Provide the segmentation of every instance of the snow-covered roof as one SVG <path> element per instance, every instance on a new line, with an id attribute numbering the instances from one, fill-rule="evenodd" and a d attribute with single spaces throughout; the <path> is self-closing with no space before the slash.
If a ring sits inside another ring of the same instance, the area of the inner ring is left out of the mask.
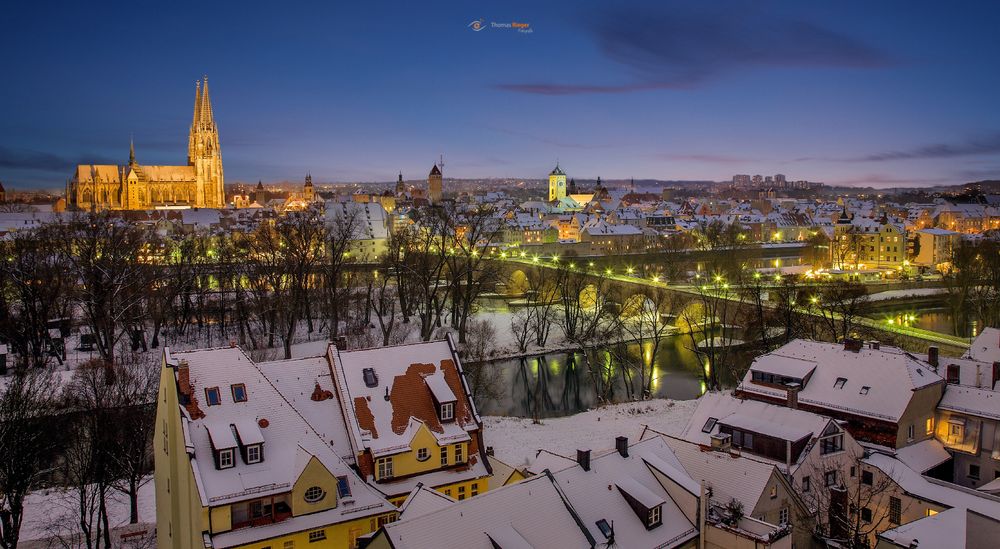
<path id="1" fill-rule="evenodd" d="M 700 482 L 713 489 L 713 500 L 724 504 L 734 498 L 742 503 L 747 514 L 751 514 L 767 489 L 769 483 L 779 475 L 774 464 L 727 452 L 713 451 L 703 451 L 699 445 L 676 438 L 663 436 L 665 441 L 679 461 L 685 472 L 696 482 Z"/>
<path id="2" fill-rule="evenodd" d="M 222 348 L 183 352 L 165 351 L 165 360 L 173 367 L 180 386 L 184 390 L 185 374 L 191 389 L 192 405 L 179 407 L 194 475 L 203 506 L 224 505 L 265 496 L 290 492 L 296 480 L 312 458 L 316 458 L 332 475 L 348 477 L 354 501 L 341 503 L 331 510 L 286 520 L 278 524 L 252 529 L 251 538 L 242 530 L 215 535 L 212 540 L 215 547 L 222 548 L 242 544 L 274 529 L 277 535 L 290 527 L 292 532 L 309 528 L 315 519 L 330 524 L 390 511 L 394 508 L 376 491 L 363 482 L 318 433 L 271 384 L 254 362 L 238 348 Z M 263 462 L 248 465 L 238 455 L 234 456 L 235 467 L 216 469 L 212 443 L 217 439 L 233 438 L 233 430 L 249 440 L 263 440 Z M 218 387 L 221 399 L 218 405 L 207 405 L 205 389 Z M 242 402 L 233 401 L 232 384 L 244 384 L 246 400 Z"/>
<path id="3" fill-rule="evenodd" d="M 874 452 L 862 462 L 877 468 L 890 477 L 904 490 L 913 496 L 951 508 L 969 509 L 993 517 L 1000 517 L 1000 498 L 950 483 L 929 478 L 912 469 L 900 460 L 880 452 Z"/>
<path id="4" fill-rule="evenodd" d="M 772 366 L 781 367 L 791 358 L 816 363 L 811 377 L 801 390 L 798 397 L 799 402 L 895 422 L 902 416 L 915 390 L 945 382 L 927 363 L 898 348 L 884 345 L 877 349 L 867 346 L 856 352 L 844 349 L 845 345 L 798 339 L 754 360 L 750 370 L 769 371 Z M 748 371 L 739 386 L 739 390 L 775 398 L 787 398 L 785 389 L 759 384 L 752 381 L 752 371 Z"/>
<path id="5" fill-rule="evenodd" d="M 805 379 L 816 367 L 816 361 L 793 357 L 776 355 L 765 361 L 756 361 L 751 365 L 751 369 L 780 376 L 801 379 Z"/>
<path id="6" fill-rule="evenodd" d="M 582 548 L 594 546 L 594 538 L 580 526 L 579 520 L 548 475 L 539 475 L 514 484 L 502 487 L 413 518 L 407 518 L 385 525 L 384 534 L 395 549 L 421 549 L 431 547 L 439 549 L 494 549 L 501 540 L 509 543 L 512 528 L 520 539 L 513 547 L 529 546 L 538 549 L 551 547 Z"/>
<path id="7" fill-rule="evenodd" d="M 1000 361 L 1000 329 L 997 328 L 987 327 L 975 338 L 966 354 L 966 357 L 983 362 L 992 364 L 993 362 Z"/>
<path id="8" fill-rule="evenodd" d="M 600 543 L 607 541 L 597 524 L 602 519 L 613 525 L 615 541 L 622 547 L 670 547 L 679 546 L 697 536 L 697 530 L 657 478 L 657 473 L 670 478 L 695 496 L 700 495 L 700 486 L 684 472 L 679 462 L 662 438 L 656 437 L 631 444 L 628 448 L 628 457 L 624 457 L 615 449 L 592 455 L 589 470 L 585 470 L 574 461 L 572 466 L 552 473 L 558 485 L 593 537 Z M 647 508 L 661 505 L 662 524 L 649 530 L 624 497 L 623 492 Z"/>
<path id="9" fill-rule="evenodd" d="M 449 506 L 458 501 L 440 492 L 428 487 L 421 483 L 416 485 L 400 506 L 400 520 L 418 517 Z"/>
<path id="10" fill-rule="evenodd" d="M 992 390 L 953 384 L 947 385 L 941 400 L 938 405 L 939 409 L 996 420 L 1000 420 L 1000 393 Z"/>
<path id="11" fill-rule="evenodd" d="M 944 447 L 941 442 L 936 439 L 932 438 L 901 448 L 896 451 L 896 457 L 908 466 L 919 473 L 923 473 L 947 461 L 952 457 Z"/>
<path id="12" fill-rule="evenodd" d="M 882 532 L 877 536 L 900 547 L 932 547 L 936 548 L 953 547 L 965 547 L 967 518 L 968 511 L 964 509 L 949 509 L 942 512 L 913 521 Z"/>

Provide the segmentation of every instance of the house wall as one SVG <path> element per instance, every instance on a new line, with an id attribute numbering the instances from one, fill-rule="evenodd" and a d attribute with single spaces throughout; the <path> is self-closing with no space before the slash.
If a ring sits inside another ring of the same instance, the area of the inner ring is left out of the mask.
<path id="1" fill-rule="evenodd" d="M 334 508 L 338 505 L 337 479 L 314 455 L 301 473 L 292 488 L 292 494 L 290 504 L 293 516 L 298 516 Z M 312 486 L 319 486 L 326 494 L 320 501 L 309 503 L 305 498 L 305 492 Z"/>
<path id="2" fill-rule="evenodd" d="M 944 383 L 942 382 L 914 391 L 909 403 L 899 420 L 895 447 L 899 448 L 920 442 L 934 437 L 933 431 L 929 434 L 926 430 L 926 420 L 935 418 L 935 410 L 943 395 Z M 914 436 L 911 440 L 908 435 L 909 426 L 913 426 Z"/>
<path id="3" fill-rule="evenodd" d="M 793 549 L 792 536 L 788 535 L 782 537 L 769 544 L 761 541 L 744 536 L 738 535 L 734 532 L 714 525 L 707 525 L 703 533 L 706 549 Z"/>
<path id="4" fill-rule="evenodd" d="M 886 477 L 880 469 L 867 465 L 862 465 L 862 470 L 872 471 L 874 478 L 873 483 L 875 487 L 885 486 L 885 490 L 871 496 L 868 507 L 872 510 L 872 523 L 876 525 L 872 530 L 869 536 L 869 543 L 874 545 L 878 534 L 898 526 L 888 520 L 890 497 L 898 497 L 901 502 L 901 519 L 900 524 L 906 524 L 915 520 L 946 510 L 948 508 L 936 503 L 921 499 L 913 496 L 904 491 L 900 486 Z M 852 515 L 852 519 L 856 518 Z"/>
<path id="5" fill-rule="evenodd" d="M 379 520 L 375 517 L 366 517 L 335 525 L 310 529 L 274 538 L 258 540 L 244 545 L 236 546 L 232 549 L 321 549 L 354 549 L 357 545 L 357 538 L 361 536 L 377 530 Z M 324 531 L 326 539 L 321 541 L 310 542 L 310 532 Z M 204 547 L 204 543 L 199 548 Z"/>
<path id="6" fill-rule="evenodd" d="M 788 484 L 782 480 L 779 473 L 775 468 L 762 495 L 752 510 L 744 510 L 745 514 L 761 521 L 776 525 L 780 525 L 780 509 L 787 508 L 789 512 L 789 521 L 793 527 L 792 535 L 788 536 L 796 548 L 802 548 L 809 547 L 813 529 L 808 513 L 790 491 Z M 771 497 L 772 489 L 774 490 L 775 496 Z"/>
<path id="7" fill-rule="evenodd" d="M 154 481 L 156 502 L 157 544 L 158 549 L 177 549 L 203 546 L 202 533 L 208 525 L 208 509 L 202 505 L 190 461 L 185 449 L 174 371 L 164 361 L 161 365 L 161 370 L 156 418 L 156 432 L 153 439 L 154 453 Z"/>
<path id="8" fill-rule="evenodd" d="M 825 495 L 826 488 L 824 481 L 826 472 L 832 470 L 838 471 L 838 480 L 846 485 L 849 490 L 854 490 L 859 481 L 858 460 L 864 455 L 864 450 L 856 440 L 848 432 L 844 431 L 844 450 L 826 455 L 821 454 L 821 445 L 818 440 L 809 448 L 799 467 L 792 471 L 792 481 L 795 488 L 804 502 L 809 508 L 818 510 L 817 520 L 822 523 L 827 523 L 827 511 L 824 507 L 828 504 L 828 499 Z M 803 492 L 804 478 L 810 478 L 810 492 Z M 855 467 L 855 476 L 850 476 L 851 467 Z"/>
<path id="9" fill-rule="evenodd" d="M 943 410 L 938 412 L 935 435 L 950 450 L 953 457 L 952 482 L 968 488 L 977 488 L 995 479 L 1000 477 L 1000 459 L 993 459 L 994 451 L 1000 456 L 1000 451 L 997 431 L 1000 430 L 1000 424 L 994 420 Z M 958 438 L 950 434 L 951 423 L 947 420 L 957 418 L 964 420 L 963 436 Z M 979 465 L 979 474 L 978 479 L 971 475 L 970 466 Z M 973 434 L 973 424 L 978 424 L 977 432 Z"/>

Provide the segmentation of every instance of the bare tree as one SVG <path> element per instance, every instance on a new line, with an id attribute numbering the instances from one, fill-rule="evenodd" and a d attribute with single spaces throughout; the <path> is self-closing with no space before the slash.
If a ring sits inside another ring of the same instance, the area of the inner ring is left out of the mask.
<path id="1" fill-rule="evenodd" d="M 15 549 L 18 545 L 21 526 L 24 514 L 24 501 L 29 492 L 38 487 L 48 471 L 58 440 L 46 423 L 57 405 L 52 389 L 54 382 L 52 375 L 44 369 L 19 369 L 0 383 L 0 546 L 4 549 Z"/>
<path id="2" fill-rule="evenodd" d="M 856 456 L 840 467 L 814 472 L 809 477 L 810 492 L 806 494 L 813 507 L 819 510 L 816 528 L 819 538 L 840 547 L 860 549 L 868 548 L 876 534 L 888 528 L 890 524 L 899 524 L 901 517 L 906 510 L 904 503 L 910 497 L 899 497 L 902 493 L 892 478 L 864 462 L 862 456 Z"/>
<path id="3" fill-rule="evenodd" d="M 837 281 L 821 287 L 818 295 L 810 296 L 809 303 L 817 309 L 835 341 L 849 338 L 854 327 L 855 318 L 863 315 L 868 306 L 868 291 L 865 285 L 859 282 Z"/>
<path id="4" fill-rule="evenodd" d="M 455 225 L 454 252 L 447 254 L 449 276 L 452 282 L 451 299 L 453 306 L 452 318 L 459 335 L 459 343 L 466 343 L 467 324 L 475 304 L 486 288 L 496 284 L 499 278 L 501 264 L 486 257 L 485 250 L 498 239 L 501 229 L 501 225 L 495 215 L 494 208 L 486 206 L 478 206 L 457 210 L 446 210 L 445 215 L 450 217 Z"/>
<path id="5" fill-rule="evenodd" d="M 351 247 L 362 231 L 364 220 L 362 207 L 353 203 L 338 203 L 332 205 L 327 216 L 327 228 L 324 239 L 325 247 L 321 268 L 323 275 L 323 305 L 326 318 L 329 323 L 330 339 L 338 338 L 343 297 L 348 290 L 345 280 L 347 270 L 356 258 L 351 255 Z"/>
<path id="6" fill-rule="evenodd" d="M 636 294 L 625 300 L 617 320 L 622 331 L 630 339 L 638 342 L 640 349 L 639 358 L 634 367 L 638 372 L 640 398 L 650 398 L 655 377 L 655 367 L 663 342 L 674 328 L 665 318 L 672 306 L 671 294 L 658 288 L 651 288 L 647 294 Z"/>
<path id="7" fill-rule="evenodd" d="M 484 319 L 470 321 L 468 338 L 462 349 L 465 355 L 464 370 L 469 382 L 473 398 L 477 403 L 500 398 L 504 391 L 502 372 L 498 366 L 490 360 L 492 351 L 496 345 L 496 331 L 492 323 Z"/>

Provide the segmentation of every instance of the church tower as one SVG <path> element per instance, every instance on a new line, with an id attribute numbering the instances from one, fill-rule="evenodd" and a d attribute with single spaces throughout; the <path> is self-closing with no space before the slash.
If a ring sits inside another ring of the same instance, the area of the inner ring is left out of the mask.
<path id="1" fill-rule="evenodd" d="M 398 180 L 397 180 L 395 188 L 395 192 L 396 196 L 402 196 L 405 192 L 405 185 L 401 171 L 398 176 Z"/>
<path id="2" fill-rule="evenodd" d="M 429 201 L 433 204 L 439 203 L 442 198 L 442 190 L 443 174 L 437 163 L 435 164 L 429 174 L 428 181 L 428 195 Z"/>
<path id="3" fill-rule="evenodd" d="M 559 200 L 566 197 L 566 176 L 557 163 L 557 165 L 549 175 L 549 192 L 548 199 L 550 202 Z"/>
<path id="4" fill-rule="evenodd" d="M 315 193 L 314 186 L 312 181 L 311 174 L 307 174 L 305 180 L 303 191 L 303 199 L 308 203 L 312 203 L 315 199 Z"/>
<path id="5" fill-rule="evenodd" d="M 198 207 L 221 208 L 225 207 L 224 192 L 224 180 L 218 131 L 213 115 L 206 75 L 203 82 L 196 83 L 196 94 L 193 119 L 189 137 L 188 164 L 195 168 L 196 184 L 194 205 Z"/>

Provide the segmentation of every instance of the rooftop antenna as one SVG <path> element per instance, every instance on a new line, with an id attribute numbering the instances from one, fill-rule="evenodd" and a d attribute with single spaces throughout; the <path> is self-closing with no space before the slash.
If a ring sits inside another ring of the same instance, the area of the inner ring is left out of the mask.
<path id="1" fill-rule="evenodd" d="M 439 158 L 439 162 L 438 165 L 440 170 L 443 171 L 445 164 L 443 160 L 443 154 L 441 154 Z"/>

